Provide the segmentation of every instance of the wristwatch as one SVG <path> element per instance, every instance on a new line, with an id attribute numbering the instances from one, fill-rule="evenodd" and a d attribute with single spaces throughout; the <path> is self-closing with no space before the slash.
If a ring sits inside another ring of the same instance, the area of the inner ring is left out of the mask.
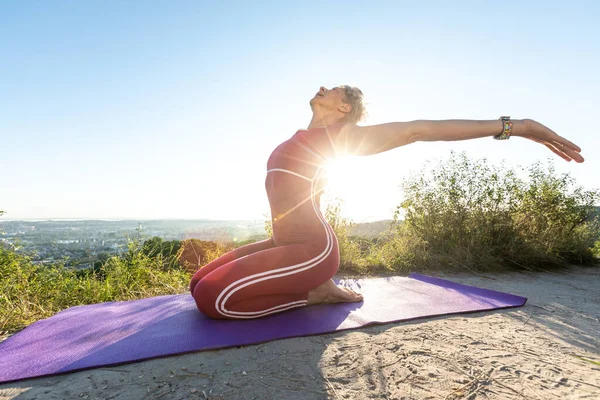
<path id="1" fill-rule="evenodd" d="M 497 135 L 494 136 L 494 139 L 501 140 L 505 140 L 510 138 L 512 131 L 512 121 L 510 120 L 510 116 L 502 116 L 499 118 L 502 122 L 503 131 Z"/>

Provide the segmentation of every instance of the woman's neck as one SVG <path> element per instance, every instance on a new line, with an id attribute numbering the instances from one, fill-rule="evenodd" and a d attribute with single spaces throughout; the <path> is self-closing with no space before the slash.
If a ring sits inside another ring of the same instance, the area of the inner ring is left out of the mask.
<path id="1" fill-rule="evenodd" d="M 330 126 L 337 123 L 342 122 L 339 118 L 337 118 L 333 115 L 321 118 L 319 118 L 315 115 L 314 114 L 309 124 L 308 129 L 312 129 Z"/>

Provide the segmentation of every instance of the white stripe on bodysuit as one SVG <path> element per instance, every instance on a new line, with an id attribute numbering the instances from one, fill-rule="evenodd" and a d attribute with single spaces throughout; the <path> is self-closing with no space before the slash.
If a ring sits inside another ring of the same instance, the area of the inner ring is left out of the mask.
<path id="1" fill-rule="evenodd" d="M 221 292 L 217 298 L 215 305 L 216 310 L 221 314 L 225 316 L 246 319 L 259 317 L 293 308 L 304 306 L 308 303 L 304 300 L 282 304 L 262 311 L 240 312 L 227 310 L 225 307 L 227 300 L 236 292 L 250 285 L 267 280 L 295 274 L 310 269 L 317 265 L 330 255 L 333 248 L 333 234 L 318 209 L 315 199 L 314 192 L 315 183 L 320 177 L 322 167 L 320 167 L 313 179 L 304 176 L 288 170 L 282 169 L 272 169 L 267 171 L 267 173 L 277 171 L 288 173 L 311 182 L 311 200 L 316 214 L 323 226 L 326 232 L 327 243 L 322 253 L 312 259 L 302 263 L 259 273 L 242 278 L 232 283 Z"/>

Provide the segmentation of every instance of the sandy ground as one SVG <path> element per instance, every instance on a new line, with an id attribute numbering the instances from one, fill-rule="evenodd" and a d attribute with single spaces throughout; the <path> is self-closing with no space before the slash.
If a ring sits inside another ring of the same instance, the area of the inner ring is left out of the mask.
<path id="1" fill-rule="evenodd" d="M 190 354 L 109 368 L 102 368 L 64 375 L 0 385 L 0 399 L 304 399 L 600 399 L 600 268 L 579 268 L 556 273 L 517 273 L 474 275 L 436 275 L 463 283 L 504 291 L 529 297 L 528 303 L 522 308 L 435 318 L 383 325 L 319 336 L 281 340 L 259 345 Z"/>

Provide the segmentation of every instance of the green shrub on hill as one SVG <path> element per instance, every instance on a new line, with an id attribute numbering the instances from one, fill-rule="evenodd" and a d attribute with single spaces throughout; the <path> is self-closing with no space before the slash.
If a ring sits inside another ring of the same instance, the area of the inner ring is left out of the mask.
<path id="1" fill-rule="evenodd" d="M 497 167 L 489 165 L 486 160 L 471 160 L 464 154 L 452 153 L 449 160 L 409 178 L 403 184 L 405 199 L 397 209 L 396 218 L 403 212 L 405 221 L 388 244 L 396 258 L 391 268 L 425 267 L 448 269 L 462 268 L 479 270 L 512 267 L 533 269 L 570 263 L 593 263 L 593 246 L 600 236 L 600 225 L 594 206 L 600 198 L 598 190 L 587 190 L 575 185 L 575 181 L 569 174 L 557 175 L 552 162 L 545 165 L 538 163 L 520 171 L 505 166 Z M 519 172 L 526 173 L 527 177 L 520 177 Z"/>

